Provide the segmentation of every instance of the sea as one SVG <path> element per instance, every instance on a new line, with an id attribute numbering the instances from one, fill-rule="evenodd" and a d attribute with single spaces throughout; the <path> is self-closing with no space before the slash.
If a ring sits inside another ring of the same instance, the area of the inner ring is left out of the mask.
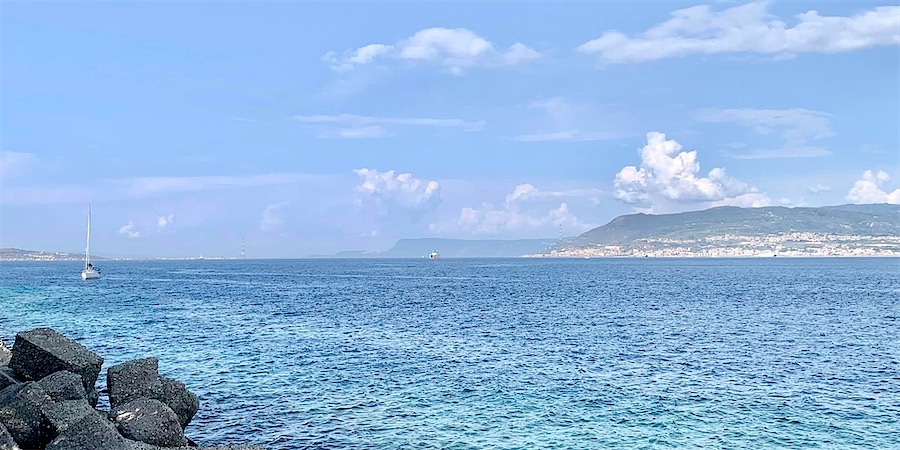
<path id="1" fill-rule="evenodd" d="M 199 444 L 257 444 L 269 449 L 740 449 L 787 448 L 900 449 L 900 260 L 887 258 L 622 259 L 449 259 L 363 260 L 100 261 L 101 280 L 81 281 L 81 262 L 8 262 L 0 264 L 0 336 L 10 346 L 17 332 L 50 325 L 104 357 L 99 387 L 105 387 L 105 368 L 132 359 L 157 356 L 162 374 L 183 382 L 200 397 L 201 408 L 185 433 Z"/>

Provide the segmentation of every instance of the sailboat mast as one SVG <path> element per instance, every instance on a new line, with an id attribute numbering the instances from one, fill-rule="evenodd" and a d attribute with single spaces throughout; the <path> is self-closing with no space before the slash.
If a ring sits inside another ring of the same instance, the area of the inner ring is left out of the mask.
<path id="1" fill-rule="evenodd" d="M 87 240 L 85 254 L 85 268 L 86 270 L 90 261 L 90 239 L 91 217 L 91 206 L 89 203 L 89 211 L 87 229 Z"/>

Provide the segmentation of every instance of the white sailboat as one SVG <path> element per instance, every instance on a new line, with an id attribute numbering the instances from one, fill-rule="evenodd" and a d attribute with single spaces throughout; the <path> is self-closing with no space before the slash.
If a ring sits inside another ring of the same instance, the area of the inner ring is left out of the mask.
<path id="1" fill-rule="evenodd" d="M 100 277 L 100 270 L 94 267 L 90 261 L 90 239 L 91 217 L 91 207 L 89 203 L 89 209 L 87 229 L 87 240 L 85 254 L 85 264 L 81 276 L 83 280 L 96 279 Z"/>

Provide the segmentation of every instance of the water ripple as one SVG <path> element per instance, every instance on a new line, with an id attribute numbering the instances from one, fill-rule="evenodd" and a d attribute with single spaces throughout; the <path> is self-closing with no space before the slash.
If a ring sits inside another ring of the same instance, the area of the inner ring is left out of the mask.
<path id="1" fill-rule="evenodd" d="M 893 259 L 677 260 L 446 260 L 121 262 L 104 262 L 104 278 L 87 284 L 78 279 L 78 263 L 5 263 L 0 278 L 0 335 L 9 342 L 16 331 L 51 325 L 103 355 L 106 367 L 137 357 L 158 356 L 162 372 L 185 383 L 201 397 L 202 407 L 187 433 L 198 442 L 261 444 L 274 449 L 730 448 L 805 447 L 843 448 L 900 448 L 900 339 L 900 265 Z"/>

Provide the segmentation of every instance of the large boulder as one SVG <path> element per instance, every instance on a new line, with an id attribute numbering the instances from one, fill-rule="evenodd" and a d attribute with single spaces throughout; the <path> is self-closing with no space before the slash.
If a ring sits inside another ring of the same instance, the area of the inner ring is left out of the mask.
<path id="1" fill-rule="evenodd" d="M 114 408 L 139 397 L 154 398 L 160 397 L 162 393 L 162 384 L 158 371 L 158 358 L 145 358 L 130 361 L 110 367 L 107 371 L 107 384 L 110 406 Z"/>
<path id="2" fill-rule="evenodd" d="M 19 383 L 24 382 L 14 371 L 6 366 L 0 366 L 0 390 L 2 390 L 9 386 Z"/>
<path id="3" fill-rule="evenodd" d="M 55 438 L 77 423 L 87 415 L 92 414 L 96 414 L 96 410 L 89 406 L 85 399 L 78 400 L 50 401 L 44 403 L 41 410 L 41 416 L 42 441 L 46 443 L 50 442 Z"/>
<path id="4" fill-rule="evenodd" d="M 86 393 L 80 376 L 70 371 L 58 371 L 41 379 L 38 383 L 51 399 L 56 402 L 70 400 L 85 400 L 86 405 Z"/>
<path id="5" fill-rule="evenodd" d="M 69 426 L 66 430 L 57 436 L 45 449 L 49 450 L 132 450 L 128 441 L 120 435 L 113 424 L 99 414 L 88 414 Z"/>
<path id="6" fill-rule="evenodd" d="M 85 391 L 93 389 L 100 371 L 103 361 L 101 357 L 72 340 L 50 328 L 37 328 L 29 331 L 18 333 L 15 340 L 12 357 L 8 366 L 24 378 L 31 380 L 38 380 L 59 371 L 67 370 L 81 376 Z"/>
<path id="7" fill-rule="evenodd" d="M 113 408 L 110 413 L 110 417 L 120 432 L 125 438 L 150 444 L 166 447 L 174 447 L 187 445 L 178 417 L 167 405 L 158 400 L 141 397 Z"/>
<path id="8" fill-rule="evenodd" d="M 164 376 L 158 374 L 158 358 L 146 358 L 130 361 L 110 367 L 107 371 L 107 385 L 110 404 L 113 408 L 137 398 L 142 397 L 161 401 L 171 408 L 177 415 L 182 428 L 188 425 L 199 409 L 199 400 L 197 396 L 188 390 L 184 384 Z"/>
<path id="9" fill-rule="evenodd" d="M 189 391 L 183 383 L 177 381 L 164 376 L 160 376 L 162 387 L 161 394 L 157 399 L 162 401 L 168 405 L 177 415 L 182 428 L 186 427 L 197 412 L 199 408 L 199 398 L 193 393 Z"/>
<path id="10" fill-rule="evenodd" d="M 0 422 L 0 450 L 19 450 L 19 448 L 10 434 L 4 425 Z"/>
<path id="11" fill-rule="evenodd" d="M 0 421 L 7 429 L 9 433 L 20 446 L 28 449 L 41 447 L 41 409 L 44 402 L 51 401 L 38 383 L 31 382 L 9 386 L 0 392 Z"/>

